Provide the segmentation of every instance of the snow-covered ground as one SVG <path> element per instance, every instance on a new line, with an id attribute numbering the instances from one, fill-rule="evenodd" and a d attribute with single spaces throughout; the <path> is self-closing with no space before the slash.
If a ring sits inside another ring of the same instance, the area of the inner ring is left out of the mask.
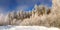
<path id="1" fill-rule="evenodd" d="M 42 26 L 0 26 L 0 30 L 60 30 L 59 28 L 51 27 L 50 28 Z"/>

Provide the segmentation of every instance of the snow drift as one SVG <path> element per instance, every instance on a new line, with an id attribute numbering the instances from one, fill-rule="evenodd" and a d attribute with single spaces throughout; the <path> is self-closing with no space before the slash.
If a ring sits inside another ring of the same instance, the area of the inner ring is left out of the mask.
<path id="1" fill-rule="evenodd" d="M 59 28 L 51 27 L 47 28 L 49 27 L 39 26 L 26 26 L 28 27 L 24 26 L 17 26 L 13 27 L 7 30 L 60 30 Z"/>

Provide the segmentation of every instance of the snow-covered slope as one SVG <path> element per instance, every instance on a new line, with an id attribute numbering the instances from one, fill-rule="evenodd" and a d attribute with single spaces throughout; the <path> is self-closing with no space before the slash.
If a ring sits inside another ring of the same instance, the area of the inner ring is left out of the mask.
<path id="1" fill-rule="evenodd" d="M 12 26 L 14 27 L 8 26 L 9 27 L 6 26 L 1 28 L 0 29 L 1 30 L 60 30 L 59 28 L 51 27 L 50 28 L 42 26 Z"/>

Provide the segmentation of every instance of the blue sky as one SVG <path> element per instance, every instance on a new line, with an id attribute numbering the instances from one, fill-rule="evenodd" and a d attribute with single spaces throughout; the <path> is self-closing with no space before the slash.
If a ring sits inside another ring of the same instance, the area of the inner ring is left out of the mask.
<path id="1" fill-rule="evenodd" d="M 38 5 L 42 4 L 47 5 L 51 7 L 52 5 L 52 0 L 0 0 L 0 12 L 5 13 L 13 11 L 23 10 L 27 11 L 32 9 L 36 3 Z"/>

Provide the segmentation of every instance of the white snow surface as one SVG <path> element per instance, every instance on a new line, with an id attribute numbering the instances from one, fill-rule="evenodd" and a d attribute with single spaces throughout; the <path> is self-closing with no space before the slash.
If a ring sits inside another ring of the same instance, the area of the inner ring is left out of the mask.
<path id="1" fill-rule="evenodd" d="M 60 30 L 59 28 L 53 27 L 48 27 L 50 28 L 43 26 L 0 26 L 0 30 Z"/>

